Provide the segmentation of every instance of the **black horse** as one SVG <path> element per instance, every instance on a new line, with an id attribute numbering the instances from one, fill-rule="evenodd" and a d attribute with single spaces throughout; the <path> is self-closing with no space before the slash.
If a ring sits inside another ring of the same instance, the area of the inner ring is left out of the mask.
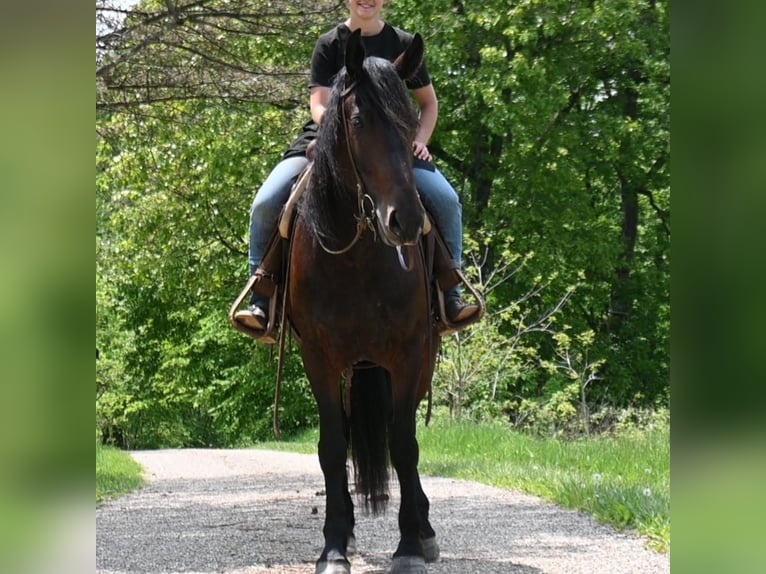
<path id="1" fill-rule="evenodd" d="M 412 145 L 419 121 L 402 79 L 413 75 L 422 61 L 424 46 L 419 34 L 395 62 L 365 56 L 359 31 L 351 35 L 346 48 L 345 69 L 338 74 L 316 143 L 314 167 L 295 222 L 286 292 L 288 316 L 300 342 L 303 361 L 320 414 L 319 458 L 326 485 L 325 547 L 317 563 L 316 573 L 350 573 L 348 556 L 354 548 L 354 511 L 347 480 L 347 454 L 350 444 L 357 491 L 374 514 L 382 510 L 387 499 L 389 459 L 396 472 L 401 489 L 399 518 L 400 540 L 392 564 L 392 573 L 426 573 L 425 563 L 439 558 L 435 535 L 428 518 L 429 503 L 422 489 L 417 467 L 419 454 L 416 436 L 416 408 L 430 388 L 440 338 L 430 314 L 430 295 L 423 254 L 417 245 L 423 233 L 424 210 L 414 185 Z M 350 384 L 342 385 L 344 373 L 351 373 Z"/>

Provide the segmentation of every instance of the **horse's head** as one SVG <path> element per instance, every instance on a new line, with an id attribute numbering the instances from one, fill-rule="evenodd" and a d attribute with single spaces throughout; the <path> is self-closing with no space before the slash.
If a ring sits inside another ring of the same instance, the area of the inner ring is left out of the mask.
<path id="1" fill-rule="evenodd" d="M 412 169 L 413 159 L 412 144 L 418 128 L 418 118 L 403 81 L 416 72 L 422 61 L 424 48 L 421 36 L 416 35 L 409 47 L 392 63 L 383 59 L 365 56 L 360 32 L 356 31 L 349 39 L 346 50 L 345 97 L 341 97 L 342 117 L 350 161 L 364 193 L 371 198 L 375 211 L 377 227 L 384 242 L 393 246 L 415 243 L 421 234 L 424 217 L 424 211 L 416 190 Z"/>
<path id="2" fill-rule="evenodd" d="M 308 210 L 312 210 L 313 226 L 319 235 L 338 237 L 337 224 L 334 229 L 329 221 L 338 222 L 338 206 L 346 205 L 367 218 L 374 216 L 379 235 L 385 243 L 394 246 L 416 243 L 423 230 L 424 210 L 417 193 L 412 170 L 413 162 L 412 146 L 419 120 L 403 80 L 415 73 L 422 61 L 424 48 L 422 38 L 417 34 L 408 49 L 393 62 L 365 55 L 360 32 L 356 31 L 351 35 L 346 48 L 346 67 L 337 77 L 316 145 L 315 176 L 317 193 L 327 195 L 315 198 Z"/>

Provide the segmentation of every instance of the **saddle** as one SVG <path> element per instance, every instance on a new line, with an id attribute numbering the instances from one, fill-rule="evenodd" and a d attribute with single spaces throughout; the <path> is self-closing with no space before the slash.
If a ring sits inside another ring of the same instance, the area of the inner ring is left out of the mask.
<path id="1" fill-rule="evenodd" d="M 277 324 L 284 326 L 283 290 L 289 270 L 288 270 L 291 233 L 296 214 L 296 208 L 310 178 L 312 162 L 298 176 L 280 216 L 276 230 L 270 241 L 259 269 L 250 277 L 242 291 L 233 303 L 229 311 L 229 321 L 235 329 L 263 343 L 275 344 L 277 335 Z M 426 211 L 421 240 L 428 282 L 432 287 L 432 315 L 441 336 L 449 335 L 481 319 L 485 311 L 485 304 L 482 296 L 466 278 L 456 261 L 452 258 L 440 232 Z M 444 293 L 461 283 L 473 296 L 479 306 L 479 312 L 461 322 L 451 323 L 446 318 Z M 269 298 L 268 322 L 265 331 L 257 331 L 238 321 L 235 316 L 245 300 L 253 292 Z"/>

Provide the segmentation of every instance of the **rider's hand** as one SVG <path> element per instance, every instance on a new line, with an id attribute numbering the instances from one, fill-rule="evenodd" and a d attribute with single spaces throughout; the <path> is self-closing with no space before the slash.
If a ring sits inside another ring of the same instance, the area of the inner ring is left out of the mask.
<path id="1" fill-rule="evenodd" d="M 314 157 L 314 153 L 316 145 L 316 141 L 317 140 L 313 139 L 308 143 L 306 151 L 306 156 L 309 161 L 313 161 Z"/>
<path id="2" fill-rule="evenodd" d="M 418 141 L 413 141 L 413 153 L 415 157 L 422 160 L 431 162 L 432 156 L 427 147 L 425 143 Z"/>

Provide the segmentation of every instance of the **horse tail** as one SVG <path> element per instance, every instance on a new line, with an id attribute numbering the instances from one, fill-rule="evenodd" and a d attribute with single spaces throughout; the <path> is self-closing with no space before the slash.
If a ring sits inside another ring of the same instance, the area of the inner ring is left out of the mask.
<path id="1" fill-rule="evenodd" d="M 350 435 L 351 451 L 355 474 L 355 483 L 357 494 L 363 497 L 365 509 L 376 515 L 384 511 L 388 500 L 389 471 L 388 428 L 391 417 L 392 400 L 390 373 L 381 367 L 354 368 L 351 384 L 351 414 Z"/>

